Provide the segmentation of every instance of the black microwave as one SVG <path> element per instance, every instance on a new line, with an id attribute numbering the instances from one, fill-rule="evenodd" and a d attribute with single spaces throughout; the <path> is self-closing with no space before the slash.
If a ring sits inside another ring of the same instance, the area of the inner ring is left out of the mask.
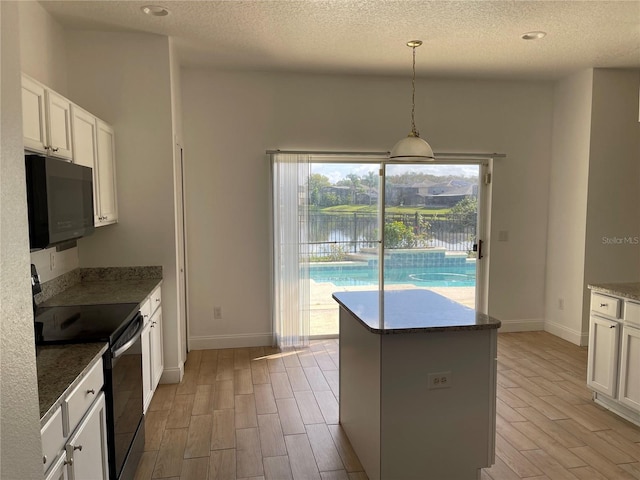
<path id="1" fill-rule="evenodd" d="M 31 250 L 44 248 L 91 234 L 94 230 L 93 183 L 91 168 L 52 158 L 35 155 L 26 155 L 25 158 L 30 245 Z"/>

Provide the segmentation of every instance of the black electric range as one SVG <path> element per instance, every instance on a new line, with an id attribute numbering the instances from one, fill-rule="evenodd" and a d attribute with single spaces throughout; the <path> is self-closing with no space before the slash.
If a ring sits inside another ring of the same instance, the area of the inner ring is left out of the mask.
<path id="1" fill-rule="evenodd" d="M 106 410 L 106 420 L 109 480 L 133 480 L 138 463 L 144 449 L 143 380 L 141 334 L 144 322 L 137 303 L 122 303 L 120 304 L 109 304 L 39 307 L 35 310 L 34 322 L 36 345 L 56 345 L 74 343 L 108 342 L 109 347 L 103 356 L 104 390 Z"/>
<path id="2" fill-rule="evenodd" d="M 113 345 L 137 314 L 139 306 L 135 303 L 122 303 L 118 304 L 78 305 L 69 306 L 37 307 L 34 320 L 35 336 L 37 345 L 100 342 L 106 342 Z"/>

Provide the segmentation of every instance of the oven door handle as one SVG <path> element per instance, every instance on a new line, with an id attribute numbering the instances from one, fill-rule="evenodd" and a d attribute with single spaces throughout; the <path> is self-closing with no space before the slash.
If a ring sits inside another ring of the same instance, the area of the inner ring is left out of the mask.
<path id="1" fill-rule="evenodd" d="M 112 353 L 112 358 L 115 359 L 120 356 L 134 344 L 139 338 L 143 329 L 143 322 L 139 322 L 138 327 L 132 338 Z"/>

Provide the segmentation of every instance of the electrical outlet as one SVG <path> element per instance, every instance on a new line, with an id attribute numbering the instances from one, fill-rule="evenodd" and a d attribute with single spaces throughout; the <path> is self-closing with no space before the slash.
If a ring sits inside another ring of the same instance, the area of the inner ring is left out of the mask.
<path id="1" fill-rule="evenodd" d="M 54 251 L 51 251 L 50 254 L 50 271 L 53 271 L 55 268 L 55 256 Z"/>
<path id="2" fill-rule="evenodd" d="M 214 320 L 221 320 L 222 318 L 222 307 L 220 306 L 214 306 Z"/>
<path id="3" fill-rule="evenodd" d="M 433 389 L 452 388 L 452 372 L 450 371 L 443 372 L 433 373 L 428 374 L 428 389 Z"/>

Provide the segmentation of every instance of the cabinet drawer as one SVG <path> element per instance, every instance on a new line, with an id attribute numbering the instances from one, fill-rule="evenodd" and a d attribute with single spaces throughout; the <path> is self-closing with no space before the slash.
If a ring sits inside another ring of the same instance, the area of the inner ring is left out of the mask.
<path id="1" fill-rule="evenodd" d="M 640 327 L 640 304 L 627 301 L 625 302 L 625 306 L 624 319 L 626 324 L 628 324 Z"/>
<path id="2" fill-rule="evenodd" d="M 161 288 L 159 285 L 152 293 L 150 298 L 151 304 L 151 312 L 154 313 L 161 304 Z"/>
<path id="3" fill-rule="evenodd" d="M 101 358 L 91 369 L 86 376 L 64 401 L 63 406 L 68 425 L 65 434 L 67 435 L 74 430 L 93 402 L 98 397 L 104 382 L 103 363 Z"/>
<path id="4" fill-rule="evenodd" d="M 44 471 L 46 472 L 55 461 L 65 442 L 65 436 L 63 432 L 62 409 L 60 406 L 52 417 L 47 422 L 41 431 L 41 437 L 43 456 Z"/>
<path id="5" fill-rule="evenodd" d="M 592 293 L 591 300 L 591 310 L 600 314 L 607 316 L 611 318 L 620 318 L 620 300 L 615 298 L 600 294 L 596 293 Z"/>

